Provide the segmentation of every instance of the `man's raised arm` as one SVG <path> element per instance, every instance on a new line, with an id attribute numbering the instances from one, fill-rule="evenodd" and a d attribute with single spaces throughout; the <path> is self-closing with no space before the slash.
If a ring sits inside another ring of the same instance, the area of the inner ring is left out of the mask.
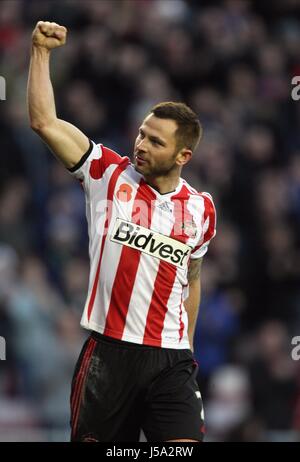
<path id="1" fill-rule="evenodd" d="M 27 95 L 30 124 L 33 130 L 40 136 L 53 152 L 58 159 L 68 168 L 74 167 L 88 150 L 89 146 L 89 140 L 81 131 L 71 124 L 57 118 L 55 104 L 54 95 L 50 75 L 49 65 L 51 50 L 64 45 L 66 41 L 67 29 L 55 23 L 39 21 L 34 30 L 32 36 L 32 42 L 30 66 L 28 82 Z"/>

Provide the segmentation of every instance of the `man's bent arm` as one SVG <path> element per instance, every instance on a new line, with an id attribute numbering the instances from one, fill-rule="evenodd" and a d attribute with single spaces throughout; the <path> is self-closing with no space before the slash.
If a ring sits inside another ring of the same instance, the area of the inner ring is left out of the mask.
<path id="1" fill-rule="evenodd" d="M 184 301 L 184 305 L 188 315 L 188 333 L 191 350 L 193 351 L 194 332 L 195 330 L 197 320 L 201 297 L 201 279 L 200 281 L 201 270 L 202 258 L 196 259 L 190 261 L 188 272 L 189 292 L 188 298 Z"/>
<path id="2" fill-rule="evenodd" d="M 55 104 L 53 89 L 50 77 L 50 58 L 51 50 L 64 44 L 66 39 L 66 29 L 54 23 L 46 22 L 39 22 L 34 31 L 32 37 L 32 44 L 27 93 L 28 108 L 31 127 L 43 139 L 59 160 L 68 168 L 74 167 L 89 148 L 89 140 L 81 131 L 71 124 L 57 118 Z"/>

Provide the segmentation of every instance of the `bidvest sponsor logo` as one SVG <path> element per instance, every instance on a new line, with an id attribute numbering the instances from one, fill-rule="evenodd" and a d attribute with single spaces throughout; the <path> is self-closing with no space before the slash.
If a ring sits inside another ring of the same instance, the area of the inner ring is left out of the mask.
<path id="1" fill-rule="evenodd" d="M 186 268 L 191 251 L 191 247 L 174 239 L 133 223 L 117 218 L 112 234 L 111 241 L 131 247 L 147 254 L 165 261 L 174 265 L 180 268 Z"/>

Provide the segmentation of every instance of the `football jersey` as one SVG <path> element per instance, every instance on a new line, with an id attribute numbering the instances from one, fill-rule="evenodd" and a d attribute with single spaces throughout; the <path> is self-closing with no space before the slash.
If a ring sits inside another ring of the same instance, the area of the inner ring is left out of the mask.
<path id="1" fill-rule="evenodd" d="M 149 185 L 141 174 L 135 170 L 128 157 L 122 157 L 112 150 L 91 141 L 89 150 L 70 172 L 81 182 L 85 192 L 89 239 L 90 273 L 87 298 L 81 321 L 83 327 L 117 339 L 135 343 L 160 347 L 180 349 L 190 348 L 187 330 L 189 320 L 183 303 L 188 295 L 188 284 L 187 273 L 190 260 L 202 257 L 207 251 L 209 243 L 216 233 L 216 213 L 212 198 L 207 192 L 199 193 L 180 177 L 177 189 L 166 194 L 161 194 Z"/>

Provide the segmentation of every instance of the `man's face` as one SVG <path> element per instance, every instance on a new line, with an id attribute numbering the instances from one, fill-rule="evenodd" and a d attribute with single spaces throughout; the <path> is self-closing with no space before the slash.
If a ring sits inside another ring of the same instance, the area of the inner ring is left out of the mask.
<path id="1" fill-rule="evenodd" d="M 176 142 L 175 133 L 177 129 L 177 125 L 175 121 L 170 119 L 161 119 L 154 116 L 154 114 L 150 114 L 146 118 L 139 129 L 139 134 L 135 141 L 134 152 L 134 166 L 137 171 L 147 177 L 166 176 L 171 173 L 174 169 L 178 168 L 176 161 L 178 150 L 176 146 Z"/>

